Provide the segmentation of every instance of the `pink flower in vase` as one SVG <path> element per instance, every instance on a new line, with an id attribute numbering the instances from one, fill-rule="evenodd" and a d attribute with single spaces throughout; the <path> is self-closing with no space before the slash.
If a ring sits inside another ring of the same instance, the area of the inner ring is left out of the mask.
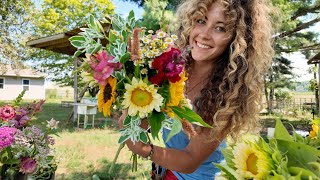
<path id="1" fill-rule="evenodd" d="M 6 106 L 0 107 L 0 119 L 4 120 L 2 121 L 7 121 L 15 117 L 15 110 L 12 106 L 8 105 L 4 105 Z"/>
<path id="2" fill-rule="evenodd" d="M 31 174 L 35 172 L 37 168 L 37 162 L 33 159 L 28 157 L 24 157 L 21 159 L 20 166 L 20 172 L 22 172 L 24 174 Z"/>
<path id="3" fill-rule="evenodd" d="M 16 129 L 11 127 L 0 127 L 0 151 L 4 148 L 9 146 L 13 143 L 14 139 L 14 136 L 16 132 Z"/>

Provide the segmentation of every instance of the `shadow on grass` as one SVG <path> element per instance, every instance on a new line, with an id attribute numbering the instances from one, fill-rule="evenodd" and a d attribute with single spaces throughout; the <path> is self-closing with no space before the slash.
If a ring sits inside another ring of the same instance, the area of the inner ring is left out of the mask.
<path id="1" fill-rule="evenodd" d="M 135 179 L 150 179 L 148 170 L 143 170 L 140 168 L 139 170 L 139 162 L 138 165 L 138 171 L 136 172 L 132 172 L 132 165 L 130 164 L 120 163 L 116 163 L 111 173 L 108 173 L 109 170 L 111 166 L 111 162 L 103 158 L 100 162 L 100 167 L 95 169 L 93 165 L 87 167 L 88 172 L 76 172 L 78 171 L 62 174 L 56 174 L 55 179 L 58 180 L 71 180 L 75 179 L 88 180 L 95 179 L 94 176 L 99 178 L 101 180 L 110 180 Z"/>

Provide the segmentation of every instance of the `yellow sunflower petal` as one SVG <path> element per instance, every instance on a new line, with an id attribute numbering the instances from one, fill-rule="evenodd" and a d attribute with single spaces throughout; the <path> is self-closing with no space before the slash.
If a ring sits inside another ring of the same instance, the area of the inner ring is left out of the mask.
<path id="1" fill-rule="evenodd" d="M 128 108 L 128 113 L 130 116 L 134 116 L 139 115 L 140 119 L 145 117 L 151 112 L 152 112 L 154 108 L 156 111 L 160 111 L 160 107 L 162 106 L 163 102 L 163 97 L 159 94 L 157 92 L 153 85 L 148 85 L 141 80 L 138 80 L 135 78 L 132 79 L 132 84 L 125 84 L 125 87 L 126 91 L 124 95 L 124 99 L 122 103 L 123 108 Z"/>
<path id="2" fill-rule="evenodd" d="M 115 100 L 115 96 L 116 86 L 117 80 L 114 78 L 110 76 L 106 81 L 106 85 L 99 85 L 100 89 L 98 97 L 98 108 L 99 112 L 103 112 L 104 116 L 110 116 L 110 108 Z"/>
<path id="3" fill-rule="evenodd" d="M 181 100 L 184 99 L 184 89 L 185 81 L 189 78 L 185 77 L 185 73 L 184 71 L 181 75 L 181 79 L 177 82 L 173 83 L 170 82 L 170 99 L 168 103 L 165 105 L 170 106 L 178 106 Z"/>

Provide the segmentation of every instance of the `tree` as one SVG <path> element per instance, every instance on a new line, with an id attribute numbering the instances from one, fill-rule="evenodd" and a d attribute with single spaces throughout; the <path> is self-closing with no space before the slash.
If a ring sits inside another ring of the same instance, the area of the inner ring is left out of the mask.
<path id="1" fill-rule="evenodd" d="M 272 0 L 273 7 L 278 7 L 277 13 L 273 13 L 274 24 L 280 24 L 274 37 L 275 47 L 275 58 L 271 69 L 265 79 L 265 94 L 268 104 L 268 108 L 272 113 L 272 101 L 274 97 L 275 89 L 287 87 L 288 88 L 292 88 L 292 78 L 295 78 L 291 72 L 291 77 L 287 75 L 291 61 L 285 56 L 293 52 L 301 52 L 308 57 L 315 50 L 320 50 L 318 34 L 309 30 L 308 28 L 320 21 L 320 17 L 319 13 L 320 7 L 320 0 L 309 0 L 305 1 L 299 0 Z"/>
<path id="2" fill-rule="evenodd" d="M 169 10 L 174 11 L 177 7 L 179 4 L 181 0 L 156 0 L 160 3 L 165 2 L 167 3 L 167 5 L 166 9 Z M 128 1 L 136 3 L 138 6 L 143 7 L 146 3 L 148 1 L 144 0 L 121 0 L 124 1 Z"/>
<path id="3" fill-rule="evenodd" d="M 25 35 L 29 33 L 30 29 L 30 23 L 31 17 L 30 13 L 34 6 L 33 2 L 30 0 L 2 0 L 0 8 L 0 25 L 1 23 L 0 30 L 0 65 L 9 64 L 20 65 L 21 60 L 26 59 L 25 43 L 26 39 Z"/>
<path id="4" fill-rule="evenodd" d="M 114 13 L 114 6 L 110 0 L 44 0 L 42 7 L 38 12 L 34 13 L 33 18 L 33 37 L 30 37 L 30 39 L 35 39 L 41 37 L 52 35 L 67 31 L 84 25 L 86 18 L 89 14 L 93 14 L 97 19 L 101 19 L 104 17 Z M 50 74 L 51 80 L 55 82 L 60 85 L 67 86 L 73 86 L 73 63 L 74 59 L 70 56 L 56 53 L 44 50 L 37 49 L 33 49 L 33 51 L 30 55 L 30 59 L 36 64 L 38 64 L 38 68 Z"/>
<path id="5" fill-rule="evenodd" d="M 142 19 L 139 23 L 140 28 L 141 27 L 146 27 L 147 29 L 151 29 L 155 31 L 161 28 L 166 31 L 172 31 L 176 28 L 172 25 L 174 24 L 175 17 L 172 11 L 168 10 L 165 10 L 167 6 L 168 3 L 166 1 L 150 0 L 146 0 L 148 1 L 144 1 L 144 9 L 145 11 L 143 15 Z"/>

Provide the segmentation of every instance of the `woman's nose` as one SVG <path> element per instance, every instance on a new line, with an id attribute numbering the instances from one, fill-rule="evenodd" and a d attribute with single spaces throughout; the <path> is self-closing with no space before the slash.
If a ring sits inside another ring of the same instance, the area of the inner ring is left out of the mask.
<path id="1" fill-rule="evenodd" d="M 212 36 L 211 35 L 210 27 L 206 26 L 204 26 L 203 28 L 202 26 L 199 36 L 201 36 L 203 38 L 208 39 Z"/>

